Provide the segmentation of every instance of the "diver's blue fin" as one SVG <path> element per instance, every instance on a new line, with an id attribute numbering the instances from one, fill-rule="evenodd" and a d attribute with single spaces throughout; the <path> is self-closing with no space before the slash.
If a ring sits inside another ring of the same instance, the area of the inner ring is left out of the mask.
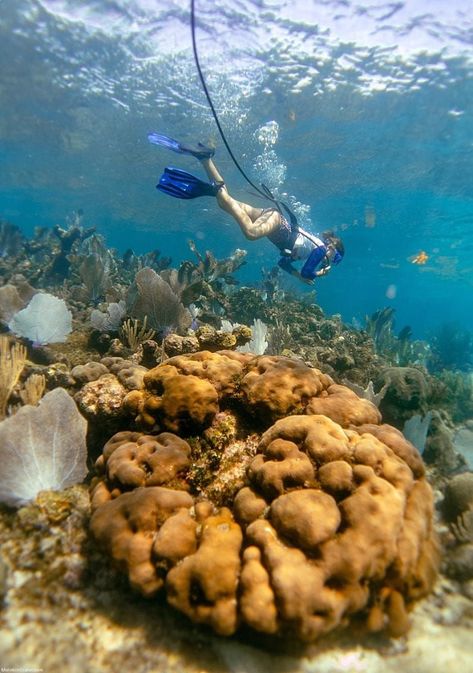
<path id="1" fill-rule="evenodd" d="M 190 155 L 200 160 L 204 159 L 208 159 L 214 155 L 215 150 L 206 146 L 199 142 L 196 146 L 185 145 L 165 135 L 152 132 L 148 134 L 149 142 L 169 149 L 177 153 Z"/>
<path id="2" fill-rule="evenodd" d="M 170 167 L 166 167 L 156 187 L 159 191 L 179 199 L 191 199 L 203 196 L 215 196 L 224 183 L 213 183 L 205 182 L 188 172 L 178 168 Z"/>

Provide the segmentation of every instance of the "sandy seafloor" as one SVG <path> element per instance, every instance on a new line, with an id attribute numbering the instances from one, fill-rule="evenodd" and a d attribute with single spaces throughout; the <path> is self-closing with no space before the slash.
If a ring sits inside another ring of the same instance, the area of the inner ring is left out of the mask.
<path id="1" fill-rule="evenodd" d="M 109 673 L 119 671 L 170 673 L 366 673 L 384 672 L 389 673 L 471 673 L 473 669 L 473 600 L 473 586 L 460 586 L 440 575 L 433 593 L 410 613 L 412 627 L 407 636 L 397 640 L 366 639 L 347 630 L 305 647 L 286 642 L 253 643 L 243 634 L 237 638 L 222 638 L 212 635 L 207 629 L 193 624 L 160 601 L 145 601 L 132 592 L 124 579 L 109 568 L 101 554 L 92 547 L 87 534 L 88 496 L 84 485 L 72 489 L 65 502 L 61 493 L 53 497 L 52 505 L 47 498 L 14 512 L 2 511 L 0 518 L 0 538 L 1 546 L 0 586 L 3 602 L 0 618 L 0 670 L 39 670 L 49 673 Z M 438 525 L 440 537 L 446 532 Z"/>

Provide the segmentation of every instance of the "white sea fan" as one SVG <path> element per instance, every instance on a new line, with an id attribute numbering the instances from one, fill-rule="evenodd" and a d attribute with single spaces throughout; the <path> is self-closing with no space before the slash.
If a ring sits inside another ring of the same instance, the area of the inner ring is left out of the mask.
<path id="1" fill-rule="evenodd" d="M 45 395 L 37 407 L 26 405 L 15 414 L 0 423 L 0 501 L 11 506 L 19 506 L 35 498 L 39 491 L 61 489 L 82 481 L 87 473 L 86 459 L 87 455 L 86 441 L 87 423 L 78 410 L 74 401 L 63 388 L 56 388 Z"/>
<path id="2" fill-rule="evenodd" d="M 226 319 L 222 319 L 221 322 L 221 329 L 220 327 L 221 332 L 227 333 L 231 333 L 233 332 L 234 326 L 230 321 Z"/>
<path id="3" fill-rule="evenodd" d="M 252 331 L 252 337 L 250 341 L 244 345 L 237 348 L 236 350 L 240 352 L 247 352 L 259 355 L 263 355 L 268 346 L 268 342 L 266 340 L 268 329 L 267 325 L 259 319 L 255 319 L 253 322 Z"/>
<path id="4" fill-rule="evenodd" d="M 417 414 L 413 416 L 405 422 L 402 431 L 406 439 L 412 443 L 418 450 L 422 454 L 424 450 L 428 432 L 433 415 L 433 411 L 429 411 L 422 417 L 421 415 Z"/>
<path id="5" fill-rule="evenodd" d="M 201 308 L 197 307 L 194 303 L 191 303 L 188 307 L 190 313 L 193 320 L 197 319 L 197 318 L 201 313 Z"/>
<path id="6" fill-rule="evenodd" d="M 27 338 L 35 344 L 42 345 L 52 343 L 64 342 L 67 336 L 72 330 L 72 315 L 63 300 L 47 293 L 37 293 L 32 298 L 28 305 L 13 316 L 8 326 L 13 333 L 19 336 Z"/>
<path id="7" fill-rule="evenodd" d="M 348 387 L 360 397 L 368 400 L 374 404 L 378 408 L 387 391 L 389 387 L 388 383 L 384 384 L 382 388 L 375 394 L 373 383 L 370 379 L 366 388 L 365 389 L 357 383 L 348 381 L 349 380 L 343 380 L 342 383 Z"/>
<path id="8" fill-rule="evenodd" d="M 102 332 L 117 331 L 120 326 L 122 321 L 126 314 L 126 304 L 124 300 L 120 300 L 117 304 L 113 302 L 108 304 L 106 313 L 96 309 L 92 310 L 90 320 L 92 327 L 97 330 Z"/>

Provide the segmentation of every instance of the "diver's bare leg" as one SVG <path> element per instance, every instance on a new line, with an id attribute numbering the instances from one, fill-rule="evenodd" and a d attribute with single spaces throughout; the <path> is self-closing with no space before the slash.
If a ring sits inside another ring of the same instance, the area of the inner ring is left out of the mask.
<path id="1" fill-rule="evenodd" d="M 219 190 L 216 198 L 220 208 L 229 213 L 237 222 L 246 238 L 254 240 L 267 236 L 280 227 L 281 217 L 277 210 L 266 211 L 237 200 L 230 195 L 225 185 Z M 201 163 L 209 178 L 216 182 L 224 182 L 223 178 L 211 159 L 204 159 Z"/>

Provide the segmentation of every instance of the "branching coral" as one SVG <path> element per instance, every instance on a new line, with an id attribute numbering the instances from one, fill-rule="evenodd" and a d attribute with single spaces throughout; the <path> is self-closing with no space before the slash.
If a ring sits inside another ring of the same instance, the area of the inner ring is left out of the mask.
<path id="1" fill-rule="evenodd" d="M 25 381 L 23 388 L 20 392 L 20 396 L 23 404 L 36 405 L 45 393 L 46 387 L 46 380 L 44 374 L 31 374 Z"/>
<path id="2" fill-rule="evenodd" d="M 11 345 L 8 337 L 1 335 L 0 338 L 0 420 L 6 416 L 8 400 L 14 388 L 18 381 L 25 364 L 27 355 L 26 348 L 21 344 L 16 342 Z"/>
<path id="3" fill-rule="evenodd" d="M 141 324 L 137 319 L 133 320 L 129 319 L 124 322 L 120 328 L 119 335 L 122 342 L 134 351 L 145 341 L 154 337 L 156 333 L 153 329 L 147 327 L 147 316 L 145 316 Z"/>
<path id="4" fill-rule="evenodd" d="M 237 284 L 232 275 L 237 269 L 245 263 L 246 252 L 238 249 L 229 257 L 222 260 L 217 260 L 209 250 L 203 255 L 199 252 L 193 242 L 189 240 L 189 246 L 198 259 L 198 263 L 187 261 L 183 262 L 177 271 L 173 270 L 165 271 L 162 275 L 180 297 L 182 302 L 187 305 L 198 299 L 202 313 L 209 320 L 217 317 L 214 312 L 214 306 L 228 308 L 228 286 Z"/>
<path id="5" fill-rule="evenodd" d="M 407 366 L 411 363 L 425 360 L 428 354 L 428 348 L 425 342 L 415 341 L 411 341 L 412 333 L 410 326 L 406 326 L 400 330 L 397 336 L 394 333 L 394 328 L 395 322 L 394 317 L 395 311 L 391 306 L 376 310 L 371 316 L 366 316 L 366 331 L 372 339 L 377 353 L 385 357 L 390 361 L 400 366 Z"/>

